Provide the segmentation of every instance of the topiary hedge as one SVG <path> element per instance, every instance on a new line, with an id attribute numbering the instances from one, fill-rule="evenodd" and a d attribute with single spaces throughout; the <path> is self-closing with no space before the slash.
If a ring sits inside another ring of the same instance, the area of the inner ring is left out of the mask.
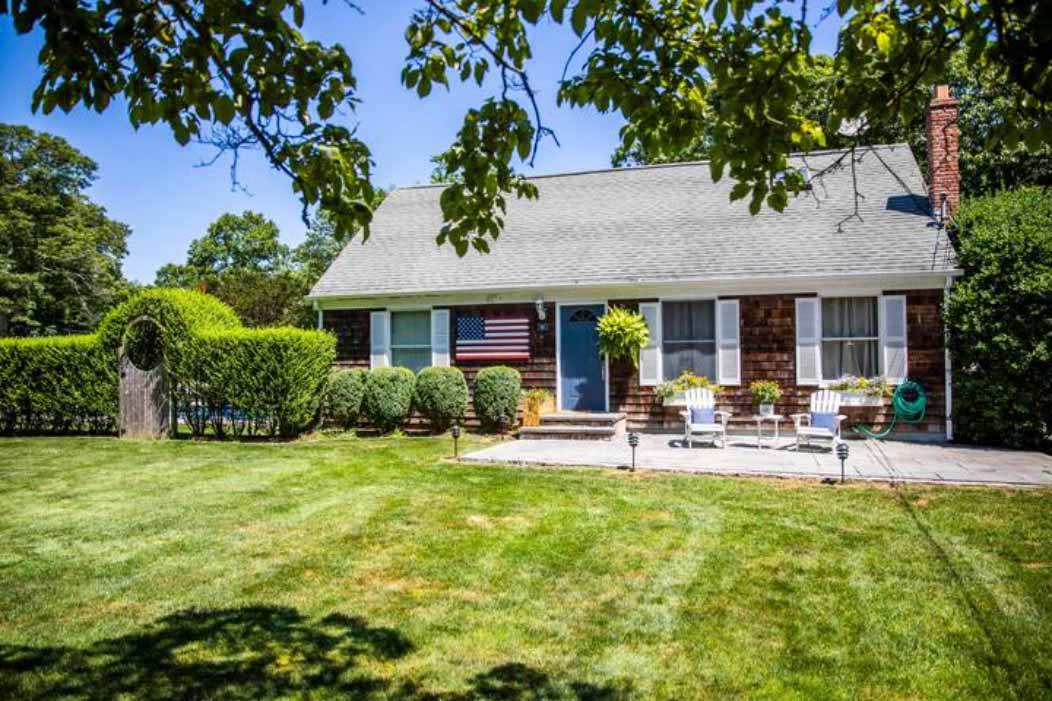
<path id="1" fill-rule="evenodd" d="M 958 260 L 965 273 L 953 286 L 945 312 L 954 371 L 954 416 L 957 437 L 979 443 L 1052 449 L 1052 198 L 1045 189 L 1035 187 L 967 201 L 955 218 Z"/>
<path id="2" fill-rule="evenodd" d="M 153 325 L 133 325 L 134 320 L 144 317 L 151 319 L 161 330 L 165 359 L 168 369 L 176 375 L 189 374 L 175 366 L 181 356 L 184 345 L 196 334 L 212 330 L 241 328 L 241 323 L 234 311 L 215 297 L 196 291 L 178 289 L 154 288 L 139 293 L 109 312 L 100 323 L 97 332 L 101 345 L 116 356 L 122 345 L 135 346 L 149 344 L 149 339 L 142 338 L 153 330 Z"/>
<path id="3" fill-rule="evenodd" d="M 361 410 L 371 424 L 381 432 L 388 432 L 399 428 L 406 422 L 411 410 L 416 378 L 410 370 L 400 367 L 386 367 L 372 370 L 367 376 Z"/>
<path id="4" fill-rule="evenodd" d="M 179 406 L 184 418 L 195 434 L 202 434 L 209 426 L 220 438 L 229 431 L 235 434 L 264 432 L 273 436 L 292 437 L 309 428 L 317 417 L 335 354 L 335 338 L 326 332 L 286 328 L 268 329 L 236 329 L 214 330 L 191 335 L 182 348 L 176 367 L 186 374 L 174 376 L 180 386 Z"/>
<path id="5" fill-rule="evenodd" d="M 323 413 L 330 420 L 345 429 L 353 428 L 358 422 L 368 371 L 361 368 L 335 371 L 330 377 L 324 400 Z"/>
<path id="6" fill-rule="evenodd" d="M 453 422 L 462 420 L 468 408 L 469 395 L 467 384 L 463 374 L 457 367 L 429 367 L 421 370 L 417 376 L 414 405 L 421 414 L 428 419 L 433 432 L 443 432 L 449 428 Z"/>
<path id="7" fill-rule="evenodd" d="M 517 370 L 504 366 L 494 366 L 481 369 L 477 374 L 474 383 L 474 404 L 478 418 L 485 429 L 493 430 L 500 427 L 500 417 L 507 417 L 509 426 L 514 424 L 521 395 L 521 375 Z"/>
<path id="8" fill-rule="evenodd" d="M 24 433 L 111 432 L 115 430 L 118 411 L 118 377 L 116 359 L 101 345 L 96 335 L 7 339 L 0 339 L 0 430 L 6 433 Z"/>

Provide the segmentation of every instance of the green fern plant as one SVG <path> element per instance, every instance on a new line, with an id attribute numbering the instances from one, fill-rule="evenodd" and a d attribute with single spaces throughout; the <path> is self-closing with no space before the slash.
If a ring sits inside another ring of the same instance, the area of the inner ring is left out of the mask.
<path id="1" fill-rule="evenodd" d="M 649 330 L 643 317 L 638 313 L 619 306 L 613 306 L 599 319 L 597 327 L 600 352 L 606 354 L 612 359 L 621 359 L 630 360 L 634 367 L 638 367 L 639 352 L 650 342 Z"/>

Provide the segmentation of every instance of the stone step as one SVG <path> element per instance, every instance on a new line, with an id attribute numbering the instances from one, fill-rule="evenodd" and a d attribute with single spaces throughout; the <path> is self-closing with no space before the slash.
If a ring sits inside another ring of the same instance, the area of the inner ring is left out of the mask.
<path id="1" fill-rule="evenodd" d="M 523 427 L 519 429 L 518 437 L 523 440 L 538 440 L 551 439 L 574 440 L 610 440 L 619 435 L 619 431 L 614 426 L 603 426 L 556 424 L 551 424 L 534 427 Z"/>
<path id="2" fill-rule="evenodd" d="M 576 412 L 556 412 L 540 416 L 540 422 L 542 426 L 578 426 L 613 427 L 623 431 L 623 426 L 626 421 L 626 414 L 622 413 Z"/>

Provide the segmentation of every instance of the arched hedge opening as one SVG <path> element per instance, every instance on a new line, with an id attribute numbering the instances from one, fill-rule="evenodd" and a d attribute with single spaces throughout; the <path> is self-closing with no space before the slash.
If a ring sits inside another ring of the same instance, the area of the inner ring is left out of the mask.
<path id="1" fill-rule="evenodd" d="M 11 433 L 55 433 L 78 431 L 112 432 L 117 424 L 119 376 L 116 368 L 122 353 L 141 364 L 163 363 L 180 421 L 195 436 L 210 434 L 216 437 L 259 435 L 292 437 L 310 428 L 316 419 L 335 353 L 335 340 L 330 333 L 289 328 L 245 329 L 232 309 L 214 297 L 199 292 L 173 289 L 150 289 L 136 295 L 107 314 L 94 335 L 33 339 L 5 339 L 0 342 L 0 430 Z"/>

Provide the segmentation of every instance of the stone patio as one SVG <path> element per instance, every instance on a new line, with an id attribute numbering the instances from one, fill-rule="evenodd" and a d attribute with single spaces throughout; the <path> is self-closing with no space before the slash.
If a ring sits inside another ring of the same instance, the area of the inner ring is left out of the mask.
<path id="1" fill-rule="evenodd" d="M 1052 487 L 1052 457 L 1042 453 L 957 445 L 895 441 L 851 440 L 846 478 L 890 482 L 921 482 L 966 485 L 987 485 Z M 757 449 L 756 437 L 730 436 L 727 449 L 715 448 L 700 442 L 690 449 L 683 447 L 680 436 L 662 434 L 641 434 L 636 460 L 637 468 L 680 472 L 803 478 L 840 478 L 840 464 L 830 450 L 817 447 L 796 452 L 793 437 L 782 438 L 769 448 Z M 631 451 L 625 438 L 619 437 L 611 441 L 559 440 L 534 441 L 510 440 L 464 456 L 464 461 L 501 463 L 622 468 L 631 465 Z"/>

